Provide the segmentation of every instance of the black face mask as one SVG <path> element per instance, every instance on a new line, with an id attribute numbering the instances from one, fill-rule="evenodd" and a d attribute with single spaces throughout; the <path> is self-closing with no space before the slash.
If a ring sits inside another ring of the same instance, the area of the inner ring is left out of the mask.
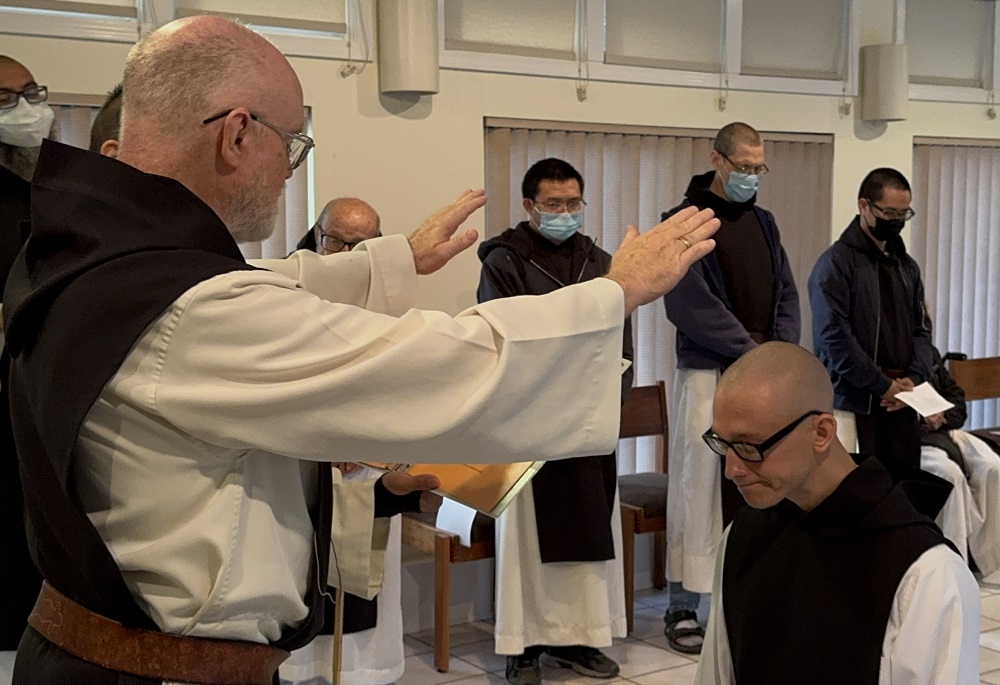
<path id="1" fill-rule="evenodd" d="M 869 227 L 872 235 L 876 240 L 884 242 L 893 237 L 898 236 L 906 224 L 902 219 L 889 220 L 879 217 L 875 217 L 875 224 Z"/>

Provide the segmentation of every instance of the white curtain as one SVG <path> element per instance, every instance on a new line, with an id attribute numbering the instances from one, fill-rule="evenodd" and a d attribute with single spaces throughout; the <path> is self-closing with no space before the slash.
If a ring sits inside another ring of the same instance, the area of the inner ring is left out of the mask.
<path id="1" fill-rule="evenodd" d="M 301 165 L 287 182 L 279 203 L 279 209 L 274 233 L 267 241 L 243 244 L 240 248 L 246 258 L 278 258 L 287 255 L 310 226 L 309 186 L 310 182 L 309 161 Z M 99 105 L 50 104 L 56 115 L 55 124 L 55 139 L 63 143 L 88 149 L 91 125 L 99 110 Z M 60 98 L 59 102 L 64 102 L 66 98 Z"/>
<path id="2" fill-rule="evenodd" d="M 486 189 L 492 201 L 486 207 L 486 233 L 489 238 L 524 219 L 520 186 L 529 165 L 546 157 L 558 157 L 572 164 L 584 177 L 586 202 L 584 232 L 608 252 L 615 252 L 629 223 L 644 230 L 658 223 L 660 214 L 681 202 L 692 175 L 710 170 L 709 157 L 714 131 L 567 124 L 535 121 L 490 120 L 486 122 Z M 806 284 L 809 272 L 821 252 L 828 246 L 831 230 L 832 136 L 765 134 L 767 161 L 772 172 L 764 178 L 758 201 L 774 213 L 800 289 L 803 314 L 803 344 L 811 349 Z M 671 383 L 676 362 L 674 345 L 676 329 L 667 321 L 661 301 L 640 308 L 633 317 L 636 385 L 650 385 L 661 379 Z M 655 442 L 651 437 L 622 442 L 619 451 L 619 471 L 625 473 L 657 470 Z"/>
<path id="3" fill-rule="evenodd" d="M 921 268 L 928 302 L 934 322 L 934 340 L 941 352 L 962 352 L 971 358 L 1000 356 L 1000 149 L 985 141 L 978 145 L 963 141 L 917 139 L 914 146 L 913 181 L 913 206 L 917 213 L 912 222 L 911 251 Z M 969 403 L 969 426 L 975 428 L 1000 425 L 1000 400 L 984 400 Z"/>

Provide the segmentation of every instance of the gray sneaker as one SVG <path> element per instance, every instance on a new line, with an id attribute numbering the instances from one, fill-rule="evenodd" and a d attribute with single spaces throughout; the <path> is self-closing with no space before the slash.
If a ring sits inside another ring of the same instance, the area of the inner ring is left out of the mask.
<path id="1" fill-rule="evenodd" d="M 618 664 L 598 650 L 594 648 L 582 646 L 560 646 L 558 647 L 549 647 L 542 656 L 542 660 L 546 665 L 572 669 L 579 674 L 597 678 L 610 678 L 618 676 L 620 671 Z"/>
<path id="2" fill-rule="evenodd" d="M 538 655 L 522 654 L 521 655 L 507 656 L 506 667 L 506 680 L 512 685 L 541 685 L 541 675 Z"/>

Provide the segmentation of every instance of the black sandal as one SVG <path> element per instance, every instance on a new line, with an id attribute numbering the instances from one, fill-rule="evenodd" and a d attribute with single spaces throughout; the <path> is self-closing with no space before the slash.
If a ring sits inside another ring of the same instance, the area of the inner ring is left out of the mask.
<path id="1" fill-rule="evenodd" d="M 700 654 L 705 637 L 704 629 L 700 624 L 693 627 L 681 628 L 677 627 L 679 623 L 688 620 L 697 622 L 697 614 L 693 611 L 685 609 L 668 612 L 665 617 L 665 624 L 664 633 L 670 646 L 675 651 L 686 654 Z M 700 638 L 700 643 L 696 645 L 683 645 L 680 640 L 693 637 Z"/>

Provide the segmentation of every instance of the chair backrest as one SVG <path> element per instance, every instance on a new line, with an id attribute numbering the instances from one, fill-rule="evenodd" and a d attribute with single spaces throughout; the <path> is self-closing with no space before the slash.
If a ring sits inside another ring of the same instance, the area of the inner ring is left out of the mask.
<path id="1" fill-rule="evenodd" d="M 948 364 L 948 369 L 958 385 L 964 390 L 967 400 L 974 400 L 1000 398 L 1000 357 L 989 357 L 991 358 L 967 359 L 949 359 Z"/>
<path id="2" fill-rule="evenodd" d="M 663 471 L 666 472 L 667 452 L 669 435 L 665 386 L 664 381 L 659 381 L 656 385 L 633 387 L 621 411 L 620 438 L 629 438 L 643 436 L 662 436 L 662 447 L 661 462 Z"/>

